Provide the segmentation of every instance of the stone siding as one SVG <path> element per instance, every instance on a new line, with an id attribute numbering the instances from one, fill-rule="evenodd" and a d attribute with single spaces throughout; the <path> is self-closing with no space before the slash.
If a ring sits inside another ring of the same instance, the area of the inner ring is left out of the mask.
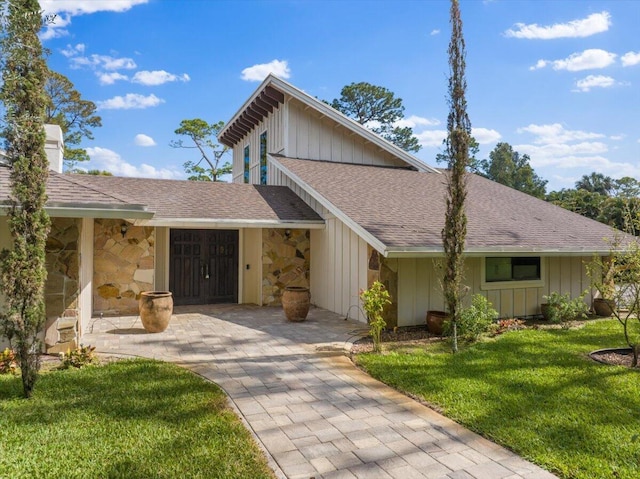
<path id="1" fill-rule="evenodd" d="M 367 249 L 368 255 L 367 288 L 371 287 L 375 281 L 380 281 L 385 287 L 389 293 L 391 298 L 391 304 L 387 305 L 384 310 L 384 318 L 388 329 L 392 329 L 398 325 L 398 275 L 397 260 L 392 259 L 388 259 L 381 255 L 372 247 L 369 244 Z"/>
<path id="2" fill-rule="evenodd" d="M 300 286 L 309 287 L 310 245 L 310 230 L 296 229 L 264 229 L 262 241 L 262 276 L 262 305 L 280 305 L 283 291 L 286 286 Z"/>
<path id="3" fill-rule="evenodd" d="M 46 311 L 45 336 L 45 343 L 48 353 L 64 351 L 69 347 L 73 348 L 77 346 L 77 302 L 80 291 L 79 280 L 79 244 L 81 220 L 70 218 L 52 218 L 50 231 L 46 244 L 46 267 L 48 275 L 45 287 L 45 307 Z"/>
<path id="4" fill-rule="evenodd" d="M 154 290 L 155 229 L 151 227 L 134 226 L 123 220 L 96 219 L 94 230 L 94 255 L 93 300 L 94 314 L 99 313 L 114 315 L 119 314 L 138 314 L 138 300 L 142 291 Z M 127 229 L 125 235 L 121 232 L 124 224 Z"/>

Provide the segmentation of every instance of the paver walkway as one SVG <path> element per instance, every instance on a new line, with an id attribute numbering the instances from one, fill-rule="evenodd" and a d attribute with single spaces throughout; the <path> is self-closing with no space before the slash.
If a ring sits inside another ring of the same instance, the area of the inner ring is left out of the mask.
<path id="1" fill-rule="evenodd" d="M 318 308 L 313 309 L 304 323 L 287 323 L 280 308 L 228 305 L 209 307 L 177 307 L 169 327 L 164 333 L 146 334 L 137 317 L 100 318 L 93 320 L 83 338 L 84 344 L 96 345 L 99 352 L 136 355 L 178 363 L 217 383 L 227 392 L 234 406 L 265 450 L 278 477 L 294 478 L 447 478 L 451 479 L 550 478 L 554 476 L 375 380 L 358 370 L 343 353 L 353 340 L 367 333 L 363 324 L 346 320 L 334 314 Z"/>

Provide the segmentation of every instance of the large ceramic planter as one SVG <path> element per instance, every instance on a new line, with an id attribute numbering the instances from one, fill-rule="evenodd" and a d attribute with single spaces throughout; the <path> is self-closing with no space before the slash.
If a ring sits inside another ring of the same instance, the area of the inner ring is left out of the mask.
<path id="1" fill-rule="evenodd" d="M 427 312 L 426 320 L 427 328 L 429 332 L 435 335 L 442 336 L 443 332 L 444 323 L 448 316 L 444 311 L 438 311 L 432 310 Z"/>
<path id="2" fill-rule="evenodd" d="M 596 315 L 603 317 L 610 317 L 613 313 L 615 307 L 615 303 L 614 301 L 601 298 L 593 298 L 593 308 Z"/>
<path id="3" fill-rule="evenodd" d="M 171 292 L 163 291 L 150 291 L 146 292 L 142 292 L 139 302 L 140 317 L 144 328 L 147 332 L 154 333 L 162 332 L 166 330 L 170 321 L 173 309 L 173 300 Z"/>
<path id="4" fill-rule="evenodd" d="M 310 297 L 309 288 L 305 287 L 291 286 L 289 287 L 285 287 L 282 298 L 283 309 L 286 317 L 289 321 L 296 322 L 304 321 L 308 314 L 310 306 Z"/>

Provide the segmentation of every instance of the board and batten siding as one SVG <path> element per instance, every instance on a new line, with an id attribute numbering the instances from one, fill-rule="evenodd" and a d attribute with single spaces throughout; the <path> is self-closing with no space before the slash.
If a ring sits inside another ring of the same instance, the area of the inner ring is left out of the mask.
<path id="1" fill-rule="evenodd" d="M 465 298 L 465 304 L 469 304 L 472 295 L 478 293 L 487 297 L 502 318 L 520 317 L 540 314 L 540 306 L 544 301 L 543 297 L 553 292 L 569 293 L 572 298 L 581 296 L 584 291 L 590 289 L 590 282 L 583 264 L 590 261 L 592 257 L 543 257 L 543 287 L 508 288 L 487 290 L 482 290 L 482 258 L 467 258 L 464 284 L 471 288 Z M 398 326 L 424 324 L 427 310 L 444 310 L 444 304 L 439 281 L 440 273 L 435 266 L 434 259 L 428 258 L 411 259 L 397 259 L 398 279 Z M 591 301 L 588 293 L 584 302 Z"/>
<path id="2" fill-rule="evenodd" d="M 407 166 L 404 162 L 391 154 L 368 142 L 364 138 L 345 128 L 327 117 L 322 117 L 318 111 L 307 107 L 299 101 L 292 99 L 287 104 L 288 117 L 287 140 L 285 155 L 292 158 L 329 161 L 347 163 L 384 166 Z"/>
<path id="3" fill-rule="evenodd" d="M 233 168 L 232 172 L 233 178 L 233 183 L 244 183 L 244 149 L 248 144 L 250 148 L 250 184 L 260 184 L 260 160 L 259 156 L 260 148 L 260 135 L 267 130 L 267 149 L 268 153 L 283 153 L 284 149 L 285 125 L 286 105 L 280 105 L 280 108 L 276 108 L 246 135 L 233 147 Z M 270 165 L 267 178 L 268 184 L 272 184 L 271 179 L 276 170 Z"/>

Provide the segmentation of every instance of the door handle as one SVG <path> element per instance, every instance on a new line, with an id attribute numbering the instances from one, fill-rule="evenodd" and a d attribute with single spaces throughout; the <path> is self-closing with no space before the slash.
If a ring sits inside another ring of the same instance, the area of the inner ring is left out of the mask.
<path id="1" fill-rule="evenodd" d="M 209 279 L 209 267 L 207 262 L 203 262 L 202 266 L 201 267 L 201 276 L 205 279 Z"/>

